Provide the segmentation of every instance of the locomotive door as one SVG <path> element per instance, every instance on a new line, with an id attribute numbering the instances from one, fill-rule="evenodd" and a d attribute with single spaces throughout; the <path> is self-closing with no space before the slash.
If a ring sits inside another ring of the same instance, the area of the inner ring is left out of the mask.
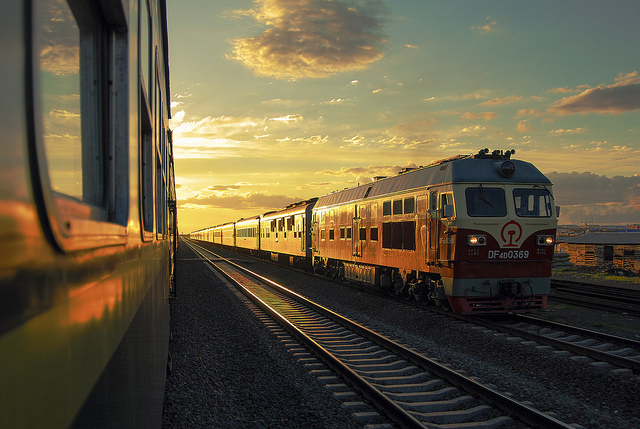
<path id="1" fill-rule="evenodd" d="M 362 256 L 361 251 L 361 244 L 359 231 L 361 226 L 362 219 L 359 215 L 357 204 L 354 207 L 354 212 L 352 234 L 352 247 L 353 245 L 352 252 L 353 256 L 360 257 Z"/>
<path id="2" fill-rule="evenodd" d="M 429 200 L 429 208 L 427 226 L 428 244 L 427 259 L 427 263 L 434 264 L 437 262 L 439 255 L 438 248 L 439 250 L 438 242 L 440 231 L 440 218 L 438 208 L 438 192 L 431 192 Z"/>
<path id="3" fill-rule="evenodd" d="M 298 226 L 297 224 L 298 237 L 300 240 L 301 245 L 301 249 L 300 249 L 304 254 L 306 247 L 306 233 L 305 226 L 306 224 L 305 219 L 305 215 L 301 215 L 297 220 Z"/>

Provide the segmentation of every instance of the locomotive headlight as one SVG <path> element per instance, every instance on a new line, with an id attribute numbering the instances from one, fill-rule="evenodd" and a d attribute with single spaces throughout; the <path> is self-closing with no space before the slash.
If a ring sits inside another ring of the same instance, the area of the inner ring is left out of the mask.
<path id="1" fill-rule="evenodd" d="M 550 235 L 538 235 L 536 241 L 538 246 L 551 246 L 553 245 L 555 241 L 554 236 Z"/>
<path id="2" fill-rule="evenodd" d="M 472 235 L 469 235 L 467 241 L 469 246 L 484 246 L 487 244 L 486 235 L 483 235 L 476 234 Z"/>
<path id="3" fill-rule="evenodd" d="M 511 178 L 514 174 L 516 169 L 515 165 L 512 161 L 508 160 L 503 162 L 500 167 L 500 172 L 503 177 L 507 178 Z"/>

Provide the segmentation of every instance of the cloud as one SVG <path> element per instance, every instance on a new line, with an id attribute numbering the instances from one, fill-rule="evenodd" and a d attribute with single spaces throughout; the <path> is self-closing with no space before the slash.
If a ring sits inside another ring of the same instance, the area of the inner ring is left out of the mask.
<path id="1" fill-rule="evenodd" d="M 280 117 L 269 118 L 270 121 L 274 121 L 286 123 L 299 121 L 304 120 L 302 116 L 298 114 L 289 114 L 291 115 L 287 115 Z"/>
<path id="2" fill-rule="evenodd" d="M 78 32 L 73 15 L 66 2 L 59 0 L 48 2 L 43 13 L 42 32 L 42 38 L 39 42 L 41 47 L 40 56 L 40 68 L 45 71 L 60 76 L 65 76 L 78 74 L 80 63 L 79 51 L 80 43 Z"/>
<path id="3" fill-rule="evenodd" d="M 303 198 L 295 197 L 291 197 L 283 195 L 270 195 L 262 193 L 250 193 L 243 195 L 221 195 L 199 196 L 191 198 L 183 199 L 180 202 L 181 205 L 186 205 L 207 206 L 213 208 L 227 208 L 236 210 L 249 209 L 261 209 L 265 211 L 279 209 L 285 207 L 294 202 L 303 200 Z"/>
<path id="4" fill-rule="evenodd" d="M 616 115 L 636 110 L 640 110 L 640 78 L 637 71 L 626 74 L 620 74 L 615 83 L 611 85 L 601 85 L 597 87 L 587 89 L 577 95 L 563 98 L 547 110 L 552 113 L 562 116 L 576 114 L 587 114 L 592 113 Z"/>
<path id="5" fill-rule="evenodd" d="M 535 109 L 520 109 L 517 114 L 516 116 L 517 118 L 529 116 L 544 116 L 544 113 L 539 111 Z"/>
<path id="6" fill-rule="evenodd" d="M 527 132 L 533 129 L 534 127 L 530 125 L 529 125 L 527 120 L 523 120 L 519 121 L 516 128 L 517 128 L 517 131 L 522 132 Z"/>
<path id="7" fill-rule="evenodd" d="M 342 72 L 364 69 L 384 56 L 381 50 L 386 41 L 382 33 L 382 21 L 380 16 L 386 12 L 381 1 L 377 0 L 254 0 L 255 9 L 238 12 L 252 17 L 269 27 L 260 35 L 248 38 L 237 39 L 233 41 L 234 48 L 233 54 L 227 57 L 239 61 L 259 76 L 268 76 L 280 79 L 323 78 Z"/>
<path id="8" fill-rule="evenodd" d="M 495 119 L 498 115 L 497 113 L 486 111 L 488 112 L 475 113 L 467 112 L 461 115 L 461 119 L 470 119 L 474 120 L 479 119 L 484 119 L 485 121 L 489 121 Z"/>
<path id="9" fill-rule="evenodd" d="M 623 223 L 636 223 L 640 217 L 640 175 L 607 177 L 588 172 L 579 173 L 575 172 L 569 173 L 553 172 L 546 174 L 553 184 L 556 205 L 562 206 L 560 222 L 577 224 L 586 221 L 602 224 Z"/>
<path id="10" fill-rule="evenodd" d="M 489 22 L 482 25 L 475 25 L 471 27 L 473 31 L 474 30 L 483 33 L 489 33 L 495 31 L 495 27 L 497 23 L 495 20 L 490 22 Z M 488 16 L 487 20 L 491 19 Z"/>
<path id="11" fill-rule="evenodd" d="M 586 128 L 577 127 L 579 128 L 571 129 L 557 129 L 549 131 L 550 136 L 551 135 L 555 135 L 576 134 L 580 134 L 586 132 Z"/>
<path id="12" fill-rule="evenodd" d="M 491 106 L 501 105 L 523 100 L 525 98 L 522 96 L 508 96 L 510 97 L 500 98 L 495 98 L 482 103 L 480 103 L 480 105 Z"/>
<path id="13" fill-rule="evenodd" d="M 402 167 L 395 165 L 371 165 L 367 167 L 344 167 L 339 170 L 327 170 L 317 171 L 315 175 L 325 175 L 342 177 L 353 178 L 353 182 L 362 184 L 372 182 L 373 178 L 379 176 L 385 176 L 387 177 L 396 175 L 402 168 Z M 418 167 L 414 163 L 408 166 L 411 167 Z"/>
<path id="14" fill-rule="evenodd" d="M 220 191 L 235 190 L 240 189 L 241 186 L 237 185 L 212 185 L 206 188 L 207 191 Z"/>

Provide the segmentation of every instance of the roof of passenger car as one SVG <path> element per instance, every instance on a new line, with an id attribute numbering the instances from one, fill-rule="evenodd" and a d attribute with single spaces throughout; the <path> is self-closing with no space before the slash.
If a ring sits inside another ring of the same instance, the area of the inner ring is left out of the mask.
<path id="1" fill-rule="evenodd" d="M 453 183 L 534 183 L 546 185 L 551 185 L 550 180 L 544 175 L 531 163 L 519 160 L 510 160 L 515 166 L 515 171 L 512 177 L 506 178 L 500 174 L 500 167 L 506 160 L 487 159 L 467 157 L 469 158 L 455 159 L 419 168 L 363 185 L 339 191 L 320 197 L 314 208 L 318 208 L 337 205 L 364 199 L 394 194 L 415 189 Z"/>

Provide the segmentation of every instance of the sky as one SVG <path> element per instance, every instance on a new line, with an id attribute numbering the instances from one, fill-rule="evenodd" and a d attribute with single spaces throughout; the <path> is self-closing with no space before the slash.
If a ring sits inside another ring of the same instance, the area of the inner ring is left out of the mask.
<path id="1" fill-rule="evenodd" d="M 456 155 L 476 153 L 483 148 L 517 151 L 513 157 L 532 163 L 554 183 L 555 204 L 561 207 L 559 224 L 619 224 L 640 223 L 640 6 L 638 0 L 612 2 L 579 0 L 520 2 L 509 1 L 347 0 L 184 0 L 168 2 L 169 48 L 175 166 L 179 228 L 184 233 L 284 207 L 289 204 L 371 181 L 372 176 L 391 176 L 404 167 L 416 167 Z"/>

